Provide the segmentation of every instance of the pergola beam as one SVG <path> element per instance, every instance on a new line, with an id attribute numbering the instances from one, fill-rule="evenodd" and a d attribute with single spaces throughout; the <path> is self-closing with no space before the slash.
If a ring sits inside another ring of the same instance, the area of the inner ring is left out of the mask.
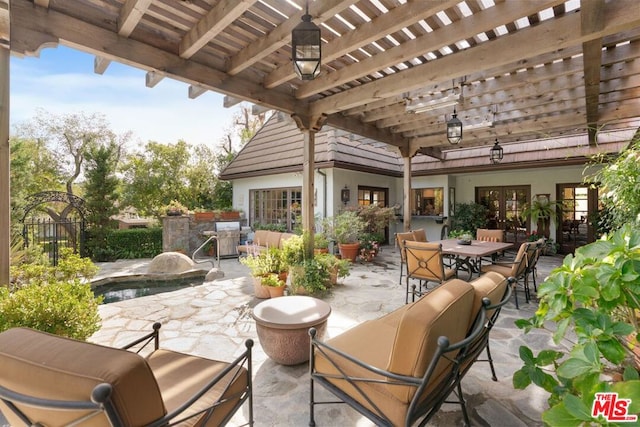
<path id="1" fill-rule="evenodd" d="M 585 93 L 586 115 L 588 130 L 589 145 L 596 145 L 596 133 L 598 125 L 598 109 L 600 89 L 600 78 L 602 58 L 602 38 L 598 38 L 583 43 L 584 79 Z M 593 33 L 602 30 L 603 25 L 602 16 L 604 12 L 605 0 L 592 0 L 590 1 L 581 3 L 581 30 L 583 34 Z"/>
<path id="2" fill-rule="evenodd" d="M 565 15 L 552 21 L 544 21 L 537 25 L 476 46 L 472 49 L 455 53 L 351 89 L 311 102 L 310 114 L 322 111 L 329 114 L 409 91 L 418 89 L 422 86 L 462 77 L 486 66 L 489 60 L 493 67 L 520 61 L 543 54 L 551 50 L 563 49 L 621 31 L 640 26 L 640 15 L 628 13 L 633 7 L 634 0 L 622 0 L 610 3 L 603 17 L 603 30 L 584 35 L 575 32 L 574 28 L 580 28 L 580 13 Z"/>

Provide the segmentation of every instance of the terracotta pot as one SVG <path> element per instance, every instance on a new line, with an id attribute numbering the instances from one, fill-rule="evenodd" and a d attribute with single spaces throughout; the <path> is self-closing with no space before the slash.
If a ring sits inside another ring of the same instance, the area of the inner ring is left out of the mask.
<path id="1" fill-rule="evenodd" d="M 339 244 L 339 249 L 342 259 L 346 259 L 352 261 L 350 262 L 355 262 L 359 253 L 360 244 L 358 243 Z"/>
<path id="2" fill-rule="evenodd" d="M 269 293 L 271 299 L 272 298 L 280 297 L 284 296 L 285 285 L 283 285 L 278 287 L 268 286 L 266 287 Z"/>
<path id="3" fill-rule="evenodd" d="M 267 286 L 262 286 L 260 277 L 255 277 L 254 275 L 253 279 L 254 283 L 254 294 L 256 298 L 265 299 L 270 298 L 270 294 Z"/>

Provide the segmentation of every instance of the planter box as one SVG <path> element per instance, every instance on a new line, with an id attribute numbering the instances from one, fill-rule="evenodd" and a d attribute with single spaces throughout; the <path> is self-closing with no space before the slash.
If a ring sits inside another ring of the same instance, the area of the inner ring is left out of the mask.
<path id="1" fill-rule="evenodd" d="M 234 211 L 230 212 L 221 212 L 220 215 L 220 219 L 223 220 L 235 220 L 240 219 L 240 212 Z"/>
<path id="2" fill-rule="evenodd" d="M 197 221 L 213 221 L 215 218 L 215 214 L 212 210 L 208 212 L 195 212 L 194 215 L 194 219 Z"/>

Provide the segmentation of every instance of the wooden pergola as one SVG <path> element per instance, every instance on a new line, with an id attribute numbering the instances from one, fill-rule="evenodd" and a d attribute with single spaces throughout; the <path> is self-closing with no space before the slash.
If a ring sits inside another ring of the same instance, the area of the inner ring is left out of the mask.
<path id="1" fill-rule="evenodd" d="M 585 143 L 596 144 L 599 131 L 639 128 L 640 122 L 640 4 L 634 0 L 310 0 L 309 14 L 322 31 L 322 72 L 315 80 L 301 81 L 296 77 L 291 63 L 290 42 L 292 29 L 301 22 L 305 0 L 0 0 L 0 141 L 0 242 L 0 283 L 8 277 L 9 190 L 8 177 L 9 52 L 15 55 L 37 55 L 40 49 L 63 44 L 95 55 L 95 73 L 103 73 L 113 60 L 147 71 L 145 84 L 151 88 L 166 77 L 186 82 L 190 98 L 210 90 L 224 94 L 227 106 L 246 100 L 261 108 L 275 109 L 293 115 L 306 138 L 303 179 L 303 226 L 313 226 L 313 197 L 304 197 L 313 193 L 314 133 L 326 124 L 377 140 L 397 149 L 405 160 L 405 205 L 410 191 L 411 157 L 418 153 L 445 160 L 451 147 L 445 136 L 446 123 L 455 109 L 465 128 L 460 147 L 487 146 L 487 152 L 496 139 L 505 143 L 584 134 Z M 410 225 L 409 209 L 404 209 L 406 228 Z"/>

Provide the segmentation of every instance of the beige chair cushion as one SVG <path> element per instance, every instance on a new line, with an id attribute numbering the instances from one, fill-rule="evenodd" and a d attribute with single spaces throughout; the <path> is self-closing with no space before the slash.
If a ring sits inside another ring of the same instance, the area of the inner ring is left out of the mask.
<path id="1" fill-rule="evenodd" d="M 471 285 L 466 282 L 456 279 L 442 285 L 414 303 L 405 305 L 393 312 L 378 319 L 365 322 L 326 342 L 327 343 L 366 363 L 395 373 L 422 376 L 435 350 L 437 338 L 443 335 L 449 335 L 452 343 L 462 339 L 466 334 L 474 296 L 474 291 Z M 407 387 L 392 386 L 384 383 L 359 383 L 370 399 L 385 412 L 395 425 L 404 425 L 406 413 L 415 389 Z M 337 359 L 338 364 L 349 376 L 383 379 L 343 359 Z M 358 394 L 353 387 L 344 380 L 332 379 L 332 382 L 366 407 L 372 409 L 371 405 Z M 315 365 L 317 372 L 338 374 L 338 370 L 317 351 Z M 446 364 L 440 363 L 437 369 L 436 380 L 446 368 Z"/>
<path id="2" fill-rule="evenodd" d="M 227 367 L 229 363 L 207 359 L 166 350 L 157 350 L 146 358 L 155 376 L 168 412 L 175 410 L 197 391 Z M 185 412 L 183 416 L 188 416 L 206 408 L 221 398 L 228 398 L 229 400 L 217 408 L 208 422 L 204 422 L 202 414 L 180 424 L 180 427 L 195 426 L 220 426 L 223 420 L 238 402 L 242 392 L 247 386 L 248 378 L 246 368 L 238 367 L 228 374 L 196 403 Z M 230 384 L 229 389 L 225 392 L 224 388 Z"/>
<path id="3" fill-rule="evenodd" d="M 506 277 L 496 272 L 488 272 L 469 283 L 474 287 L 475 294 L 472 313 L 479 313 L 482 306 L 482 300 L 485 296 L 490 299 L 492 305 L 499 303 L 504 295 L 506 290 L 507 282 Z M 487 312 L 486 317 L 490 318 L 493 313 L 494 310 Z M 470 329 L 475 318 L 473 316 L 470 320 Z"/>
<path id="4" fill-rule="evenodd" d="M 386 369 L 391 372 L 418 377 L 423 376 L 436 349 L 438 336 L 448 336 L 451 344 L 463 339 L 467 333 L 475 293 L 473 287 L 467 282 L 458 279 L 454 279 L 445 283 L 420 299 L 405 312 L 396 331 L 394 346 L 389 363 Z M 407 387 L 400 387 L 388 386 L 390 392 L 403 402 L 409 403 L 413 396 L 415 389 Z M 434 373 L 434 379 L 446 368 L 447 364 L 441 362 Z"/>
<path id="5" fill-rule="evenodd" d="M 271 232 L 267 230 L 256 230 L 254 234 L 253 243 L 255 245 L 266 247 L 267 245 L 268 237 Z"/>
<path id="6" fill-rule="evenodd" d="M 520 246 L 513 263 L 500 263 L 484 265 L 481 268 L 481 272 L 484 273 L 492 271 L 499 273 L 505 277 L 512 277 L 519 279 L 526 269 L 526 257 L 527 251 L 530 246 L 530 242 L 524 242 Z"/>
<path id="7" fill-rule="evenodd" d="M 412 231 L 412 232 L 414 236 L 414 240 L 420 242 L 427 242 L 428 240 L 426 234 L 426 230 L 422 228 L 421 229 L 417 229 Z"/>
<path id="8" fill-rule="evenodd" d="M 266 240 L 264 244 L 261 243 L 261 246 L 265 246 L 268 248 L 273 247 L 278 248 L 280 243 L 280 239 L 282 234 L 281 232 L 269 231 L 266 237 Z"/>
<path id="9" fill-rule="evenodd" d="M 504 231 L 500 229 L 477 229 L 476 234 L 476 240 L 495 242 L 504 242 Z"/>
<path id="10" fill-rule="evenodd" d="M 415 241 L 415 236 L 413 232 L 404 232 L 400 233 L 396 233 L 396 243 L 400 251 L 401 256 L 401 260 L 402 262 L 406 262 L 406 260 L 404 248 L 404 242 L 407 241 Z"/>
<path id="11" fill-rule="evenodd" d="M 443 261 L 443 257 L 440 243 L 408 241 L 405 243 L 406 259 L 408 275 L 411 278 L 441 283 L 454 277 L 456 273 L 455 269 L 449 268 L 445 268 Z"/>
<path id="12" fill-rule="evenodd" d="M 122 417 L 124 425 L 131 426 L 145 425 L 163 416 L 166 412 L 157 383 L 145 359 L 139 355 L 128 351 L 69 339 L 26 328 L 14 328 L 0 334 L 0 376 L 2 385 L 17 392 L 36 397 L 50 399 L 88 401 L 94 387 L 101 383 L 110 383 L 113 388 L 113 402 Z M 21 406 L 22 411 L 48 427 L 65 425 L 82 415 L 82 411 L 43 411 Z M 83 427 L 110 426 L 104 415 L 99 415 L 82 424 Z M 13 427 L 24 425 L 4 407 L 3 412 Z"/>

